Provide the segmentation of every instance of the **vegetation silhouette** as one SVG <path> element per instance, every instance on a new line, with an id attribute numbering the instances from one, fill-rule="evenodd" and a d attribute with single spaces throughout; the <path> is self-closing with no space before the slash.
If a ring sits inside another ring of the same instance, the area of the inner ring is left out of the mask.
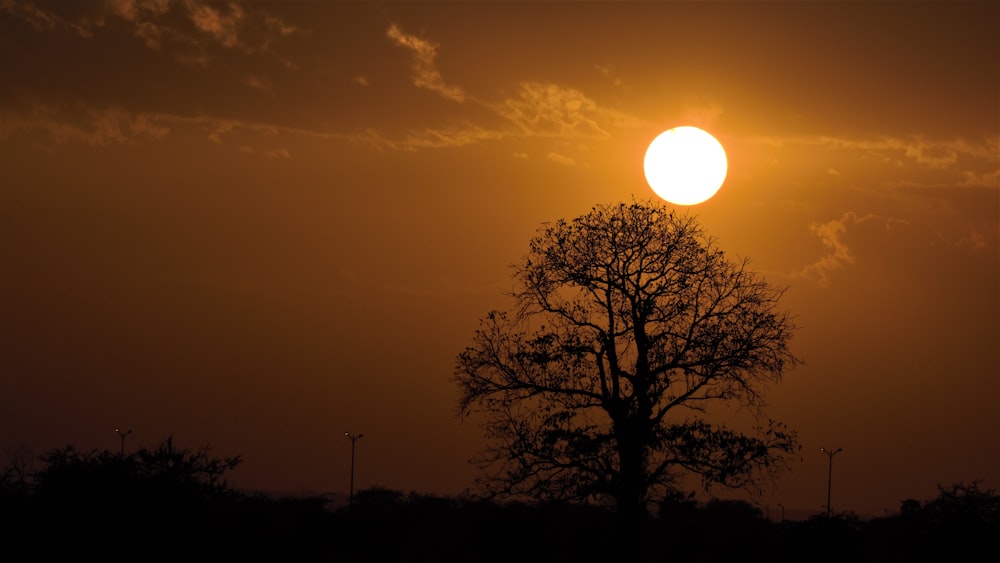
<path id="1" fill-rule="evenodd" d="M 666 496 L 684 476 L 696 475 L 705 486 L 756 487 L 771 480 L 799 448 L 794 432 L 766 417 L 764 392 L 800 361 L 788 348 L 795 328 L 790 315 L 778 307 L 785 289 L 772 286 L 749 268 L 749 260 L 730 260 L 692 215 L 679 213 L 657 201 L 598 205 L 580 217 L 544 225 L 531 241 L 527 255 L 513 267 L 515 284 L 511 310 L 488 312 L 468 347 L 458 356 L 453 379 L 460 389 L 459 416 L 480 416 L 489 445 L 477 462 L 484 472 L 477 485 L 487 498 L 524 498 L 613 504 L 624 534 L 641 529 L 649 504 Z M 705 414 L 711 408 L 737 408 L 755 415 L 754 429 L 728 428 Z"/>
<path id="2" fill-rule="evenodd" d="M 320 560 L 355 563 L 398 562 L 472 563 L 625 561 L 623 547 L 612 532 L 618 519 L 610 507 L 564 502 L 499 502 L 468 496 L 446 497 L 372 487 L 358 491 L 353 508 L 335 506 L 323 494 L 301 498 L 277 497 L 234 490 L 223 476 L 242 460 L 211 457 L 209 447 L 194 451 L 177 448 L 169 437 L 157 448 L 126 455 L 109 451 L 82 452 L 69 445 L 29 461 L 22 454 L 0 472 L 0 534 L 7 554 L 33 559 L 90 558 L 121 560 Z M 779 562 L 824 561 L 918 562 L 970 560 L 993 549 L 1000 530 L 1000 495 L 976 481 L 940 487 L 938 497 L 925 501 L 904 499 L 899 512 L 864 521 L 851 513 L 818 514 L 804 521 L 772 521 L 746 501 L 713 499 L 702 503 L 679 491 L 666 495 L 642 526 L 643 562 L 763 560 Z"/>
<path id="3" fill-rule="evenodd" d="M 322 499 L 271 499 L 261 495 L 244 494 L 230 487 L 225 475 L 242 462 L 240 457 L 221 458 L 212 456 L 210 446 L 194 450 L 178 448 L 169 436 L 155 448 L 139 450 L 125 456 L 124 452 L 78 450 L 71 445 L 44 453 L 37 459 L 42 468 L 32 471 L 20 458 L 5 469 L 0 480 L 0 524 L 9 537 L 8 546 L 54 557 L 95 553 L 107 558 L 169 559 L 197 554 L 196 558 L 230 558 L 237 554 L 292 553 L 310 545 L 304 540 L 313 526 L 321 525 L 327 513 Z"/>
<path id="4" fill-rule="evenodd" d="M 658 203 L 597 206 L 585 216 L 543 227 L 514 276 L 520 283 L 512 311 L 488 313 L 469 348 L 459 355 L 454 376 L 462 392 L 458 414 L 482 413 L 491 445 L 480 461 L 487 471 L 476 494 L 443 497 L 374 486 L 358 491 L 348 506 L 334 506 L 327 496 L 277 497 L 233 489 L 226 476 L 243 462 L 241 457 L 214 457 L 210 446 L 192 450 L 177 447 L 171 435 L 154 448 L 125 453 L 125 431 L 119 451 L 80 451 L 71 445 L 44 453 L 36 461 L 20 451 L 0 473 L 0 529 L 6 552 L 23 558 L 129 560 L 324 560 L 349 563 L 388 562 L 637 562 L 764 560 L 776 562 L 827 561 L 908 562 L 969 560 L 992 551 L 1000 530 L 1000 496 L 977 481 L 941 487 L 933 500 L 904 499 L 899 512 L 866 521 L 849 512 L 818 514 L 803 521 L 772 521 L 748 501 L 711 498 L 703 503 L 678 486 L 684 473 L 695 474 L 706 486 L 751 487 L 772 476 L 799 447 L 794 433 L 764 416 L 763 392 L 799 360 L 787 350 L 795 325 L 777 306 L 784 289 L 769 286 L 743 262 L 730 262 L 692 217 L 678 215 Z M 749 433 L 718 426 L 703 417 L 709 404 L 737 405 L 758 414 L 761 425 Z"/>

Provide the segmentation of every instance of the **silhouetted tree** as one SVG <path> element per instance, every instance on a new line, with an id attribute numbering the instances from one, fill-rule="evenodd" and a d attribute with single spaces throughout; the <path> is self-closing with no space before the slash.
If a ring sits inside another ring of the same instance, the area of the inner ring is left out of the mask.
<path id="1" fill-rule="evenodd" d="M 175 504 L 185 500 L 207 499 L 224 496 L 230 492 L 225 473 L 242 463 L 240 457 L 216 458 L 211 456 L 209 446 L 196 451 L 175 447 L 172 437 L 168 437 L 153 450 L 144 448 L 124 457 L 106 450 L 81 451 L 71 446 L 47 452 L 40 457 L 45 465 L 34 477 L 35 494 L 42 499 L 65 499 L 69 496 L 83 495 L 106 502 L 118 498 L 125 502 L 163 502 Z"/>
<path id="2" fill-rule="evenodd" d="M 869 525 L 870 551 L 890 553 L 897 557 L 911 561 L 940 560 L 973 560 L 981 554 L 994 548 L 996 538 L 1000 536 L 1000 496 L 993 489 L 983 489 L 979 480 L 969 483 L 955 483 L 948 486 L 938 486 L 938 496 L 922 503 L 914 499 L 907 499 L 901 502 L 901 509 L 898 515 L 873 520 Z"/>
<path id="3" fill-rule="evenodd" d="M 218 458 L 211 456 L 209 447 L 193 451 L 176 447 L 171 437 L 153 449 L 142 449 L 126 456 L 106 450 L 79 450 L 72 446 L 49 451 L 39 456 L 43 466 L 31 477 L 33 494 L 22 525 L 29 534 L 61 536 L 66 540 L 57 547 L 66 548 L 76 542 L 88 545 L 114 537 L 119 545 L 137 545 L 145 542 L 162 543 L 162 550 L 181 551 L 219 534 L 242 495 L 230 489 L 223 475 L 240 463 L 240 457 Z"/>
<path id="4" fill-rule="evenodd" d="M 668 488 L 658 501 L 658 505 L 657 516 L 662 520 L 672 525 L 679 524 L 693 520 L 693 516 L 697 513 L 699 506 L 694 494 L 690 492 L 686 493 L 674 488 Z"/>
<path id="5" fill-rule="evenodd" d="M 742 487 L 758 483 L 798 447 L 794 433 L 764 416 L 763 392 L 799 361 L 787 347 L 795 328 L 789 315 L 777 309 L 784 289 L 773 287 L 748 268 L 748 260 L 730 261 L 692 216 L 679 214 L 661 204 L 633 202 L 598 206 L 572 221 L 561 220 L 540 228 L 523 260 L 514 267 L 513 309 L 489 312 L 481 322 L 471 345 L 458 355 L 453 379 L 460 389 L 458 415 L 481 414 L 489 445 L 477 461 L 485 471 L 479 483 L 487 495 L 580 500 L 611 499 L 623 521 L 634 523 L 646 517 L 646 503 L 665 493 L 683 473 L 700 475 L 703 483 Z M 761 424 L 752 431 L 740 431 L 711 422 L 705 409 L 712 404 L 747 407 Z"/>
<path id="6" fill-rule="evenodd" d="M 0 470 L 0 499 L 7 500 L 26 497 L 30 492 L 32 476 L 34 472 L 34 458 L 27 447 L 22 446 L 15 449 L 11 454 L 8 464 Z"/>
<path id="7" fill-rule="evenodd" d="M 938 486 L 938 496 L 924 503 L 920 510 L 936 522 L 954 522 L 956 527 L 967 528 L 971 526 L 995 526 L 1000 525 L 1000 495 L 993 489 L 980 489 L 981 481 L 977 480 L 968 483 L 955 483 L 948 486 Z"/>

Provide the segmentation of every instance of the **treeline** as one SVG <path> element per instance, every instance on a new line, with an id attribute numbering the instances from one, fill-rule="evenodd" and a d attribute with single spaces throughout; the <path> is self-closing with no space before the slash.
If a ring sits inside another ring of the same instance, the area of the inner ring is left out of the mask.
<path id="1" fill-rule="evenodd" d="M 941 487 L 935 499 L 902 501 L 899 512 L 865 521 L 850 513 L 817 516 L 804 521 L 772 522 L 756 507 L 743 501 L 717 500 L 701 503 L 679 494 L 663 502 L 645 523 L 642 546 L 634 550 L 620 544 L 615 514 L 608 508 L 570 504 L 500 503 L 474 499 L 434 496 L 375 487 L 357 491 L 352 506 L 331 506 L 326 497 L 278 498 L 241 492 L 230 487 L 224 475 L 242 462 L 240 458 L 214 458 L 208 448 L 195 451 L 177 448 L 170 437 L 156 448 L 127 454 L 104 451 L 81 452 L 70 446 L 42 454 L 36 470 L 32 460 L 15 460 L 0 473 L 0 533 L 6 553 L 34 559 L 173 560 L 257 560 L 359 562 L 619 562 L 623 553 L 641 552 L 647 562 L 694 561 L 850 561 L 861 562 L 972 561 L 994 551 L 1000 532 L 1000 495 L 977 482 Z"/>

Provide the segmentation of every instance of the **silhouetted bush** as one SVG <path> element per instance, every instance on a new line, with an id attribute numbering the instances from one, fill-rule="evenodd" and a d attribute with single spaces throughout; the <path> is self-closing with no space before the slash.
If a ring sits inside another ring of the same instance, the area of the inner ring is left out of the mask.
<path id="1" fill-rule="evenodd" d="M 868 539 L 866 547 L 868 552 L 878 554 L 884 561 L 926 561 L 979 559 L 980 555 L 995 550 L 996 539 L 1000 537 L 1000 497 L 993 489 L 981 490 L 979 480 L 967 484 L 961 483 L 938 487 L 939 496 L 922 503 L 914 499 L 903 500 L 899 514 L 871 520 L 865 527 Z"/>

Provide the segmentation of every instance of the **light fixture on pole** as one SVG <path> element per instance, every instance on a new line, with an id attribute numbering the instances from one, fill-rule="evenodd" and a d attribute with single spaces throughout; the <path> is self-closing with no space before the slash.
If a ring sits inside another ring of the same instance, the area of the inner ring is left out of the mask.
<path id="1" fill-rule="evenodd" d="M 824 448 L 820 448 L 820 451 L 826 453 L 829 459 L 828 480 L 828 485 L 826 509 L 826 515 L 828 519 L 831 514 L 831 502 L 832 480 L 832 473 L 833 457 L 844 449 L 840 448 L 833 451 L 828 450 Z"/>
<path id="2" fill-rule="evenodd" d="M 125 451 L 125 440 L 127 435 L 132 433 L 132 429 L 126 430 L 128 431 L 122 432 L 119 428 L 115 428 L 115 432 L 119 434 L 121 442 L 121 446 L 120 453 L 121 457 L 124 457 Z"/>
<path id="3" fill-rule="evenodd" d="M 349 503 L 349 507 L 353 509 L 354 485 L 355 452 L 357 439 L 358 440 L 363 437 L 363 434 L 354 435 L 346 431 L 345 434 L 351 441 L 351 459 L 350 482 Z"/>

